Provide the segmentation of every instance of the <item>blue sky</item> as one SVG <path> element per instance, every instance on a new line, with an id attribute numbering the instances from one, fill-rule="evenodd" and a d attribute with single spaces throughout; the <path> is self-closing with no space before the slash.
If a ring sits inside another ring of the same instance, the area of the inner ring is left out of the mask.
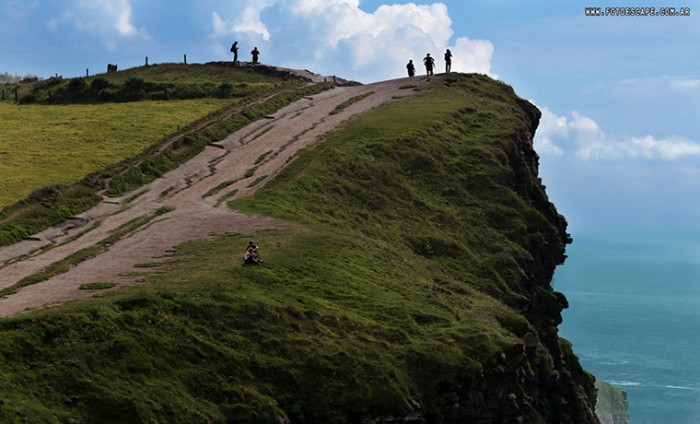
<path id="1" fill-rule="evenodd" d="M 541 173 L 551 198 L 568 219 L 573 234 L 648 237 L 700 235 L 700 130 L 700 0 L 669 0 L 665 2 L 625 0 L 607 5 L 599 1 L 451 0 L 435 1 L 321 0 L 0 0 L 0 73 L 74 76 L 105 71 L 108 62 L 123 68 L 142 65 L 148 55 L 150 63 L 178 62 L 187 54 L 189 63 L 231 59 L 227 48 L 238 39 L 244 61 L 254 45 L 261 49 L 261 62 L 370 82 L 403 76 L 408 58 L 418 62 L 430 51 L 442 69 L 442 53 L 448 47 L 454 52 L 453 71 L 486 73 L 513 86 L 518 94 L 539 106 L 544 115 L 534 143 L 541 157 Z M 690 8 L 691 17 L 585 17 L 585 8 L 610 6 Z"/>

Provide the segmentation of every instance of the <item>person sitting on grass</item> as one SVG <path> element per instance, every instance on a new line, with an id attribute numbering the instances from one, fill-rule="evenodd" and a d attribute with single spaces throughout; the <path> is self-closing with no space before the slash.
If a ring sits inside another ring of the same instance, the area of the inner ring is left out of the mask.
<path id="1" fill-rule="evenodd" d="M 262 259 L 261 259 L 259 254 L 257 245 L 251 240 L 248 245 L 247 249 L 244 255 L 244 263 L 251 265 L 258 265 L 262 263 Z"/>

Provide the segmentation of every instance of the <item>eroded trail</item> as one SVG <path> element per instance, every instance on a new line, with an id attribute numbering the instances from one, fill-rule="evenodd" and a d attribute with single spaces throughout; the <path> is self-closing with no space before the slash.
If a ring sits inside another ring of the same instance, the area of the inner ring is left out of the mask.
<path id="1" fill-rule="evenodd" d="M 230 135 L 177 169 L 137 191 L 142 194 L 134 198 L 134 192 L 121 199 L 111 199 L 60 226 L 52 228 L 26 241 L 0 249 L 0 289 L 12 286 L 24 278 L 36 274 L 51 264 L 98 244 L 133 220 L 156 216 L 151 221 L 129 232 L 102 252 L 78 264 L 66 272 L 39 283 L 27 286 L 0 300 L 0 316 L 10 316 L 25 310 L 89 296 L 93 293 L 78 289 L 82 284 L 98 282 L 114 282 L 120 285 L 133 282 L 132 272 L 137 270 L 134 265 L 162 258 L 169 249 L 183 242 L 222 233 L 240 233 L 249 234 L 262 229 L 285 228 L 289 225 L 266 218 L 259 218 L 231 211 L 226 206 L 226 200 L 248 196 L 278 174 L 299 149 L 310 146 L 350 117 L 373 108 L 394 98 L 412 94 L 405 86 L 423 84 L 424 78 L 392 80 L 363 86 L 339 87 L 293 103 L 267 119 L 258 121 Z M 368 96 L 336 114 L 330 114 L 338 105 L 354 97 L 371 92 Z M 163 208 L 167 208 L 168 213 L 156 215 Z"/>

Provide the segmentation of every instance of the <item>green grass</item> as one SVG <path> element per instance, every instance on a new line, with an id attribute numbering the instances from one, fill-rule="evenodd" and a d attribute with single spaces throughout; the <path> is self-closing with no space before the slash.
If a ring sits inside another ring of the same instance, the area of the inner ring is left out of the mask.
<path id="1" fill-rule="evenodd" d="M 536 159 L 527 135 L 539 115 L 534 107 L 516 98 L 509 87 L 483 77 L 454 75 L 437 78 L 416 96 L 395 101 L 345 125 L 317 147 L 303 151 L 286 170 L 251 197 L 233 202 L 233 208 L 294 222 L 296 229 L 225 235 L 181 244 L 157 270 L 141 275 L 143 284 L 105 293 L 101 298 L 68 303 L 54 309 L 0 320 L 0 420 L 11 423 L 30 417 L 45 422 L 280 422 L 358 423 L 368 418 L 401 417 L 418 412 L 429 422 L 443 422 L 451 416 L 482 417 L 493 414 L 496 423 L 518 416 L 529 422 L 586 422 L 585 395 L 592 395 L 592 379 L 581 370 L 568 345 L 557 339 L 555 325 L 563 303 L 549 286 L 554 266 L 563 259 L 564 225 L 537 182 Z M 264 265 L 257 267 L 242 266 L 242 254 L 251 237 L 260 247 Z M 531 405 L 514 412 L 504 396 L 511 394 Z"/>
<path id="2" fill-rule="evenodd" d="M 7 108 L 11 118 L 7 123 L 8 131 L 0 137 L 0 155 L 14 158 L 0 163 L 0 178 L 5 177 L 7 183 L 0 195 L 0 218 L 0 246 L 12 244 L 88 209 L 100 201 L 99 190 L 108 196 L 118 197 L 139 188 L 190 159 L 212 142 L 221 140 L 232 132 L 283 107 L 300 98 L 331 88 L 330 84 L 306 86 L 283 75 L 274 77 L 218 66 L 195 66 L 169 65 L 162 68 L 168 77 L 178 74 L 201 79 L 209 73 L 209 78 L 215 80 L 218 72 L 226 72 L 230 78 L 240 78 L 243 84 L 251 84 L 263 78 L 267 88 L 249 92 L 239 101 L 208 99 L 192 101 L 142 102 L 89 105 L 37 106 L 14 106 L 0 103 L 0 113 Z M 135 74 L 151 78 L 152 66 L 125 71 L 127 80 Z M 24 131 L 27 120 L 35 130 Z M 122 72 L 107 77 L 118 78 Z M 273 72 L 263 66 L 260 71 Z M 40 186 L 27 195 L 26 191 Z M 48 80 L 36 84 L 49 84 Z"/>
<path id="3" fill-rule="evenodd" d="M 90 291 L 103 290 L 112 288 L 116 286 L 116 283 L 112 282 L 94 282 L 96 283 L 91 283 L 81 284 L 79 287 L 80 290 Z"/>
<path id="4" fill-rule="evenodd" d="M 124 200 L 124 204 L 129 204 L 148 192 L 150 190 L 145 189 L 135 193 Z M 161 193 L 160 197 L 164 197 L 167 193 L 165 194 Z"/>
<path id="5" fill-rule="evenodd" d="M 249 236 L 235 235 L 180 246 L 172 262 L 161 267 L 161 274 L 148 277 L 148 285 L 130 288 L 87 303 L 65 305 L 62 312 L 0 321 L 0 349 L 18 366 L 0 369 L 6 396 L 0 417 L 11 420 L 16 409 L 30 415 L 51 415 L 97 422 L 135 422 L 252 421 L 256 415 L 269 422 L 276 416 L 287 416 L 303 421 L 318 417 L 325 422 L 349 422 L 369 413 L 409 411 L 411 399 L 421 394 L 419 384 L 432 373 L 479 373 L 479 361 L 494 353 L 484 348 L 495 344 L 506 350 L 519 342 L 499 329 L 492 316 L 495 309 L 518 320 L 517 316 L 485 295 L 455 297 L 447 291 L 437 291 L 429 279 L 417 285 L 415 270 L 427 277 L 420 267 L 388 266 L 381 255 L 367 261 L 363 253 L 367 247 L 375 254 L 374 242 L 335 234 L 268 232 L 257 237 L 268 265 L 253 269 L 241 266 L 231 255 L 247 243 Z M 41 348 L 32 354 L 32 368 L 21 365 L 30 357 L 22 340 L 34 333 Z M 339 258 L 351 259 L 351 269 L 336 262 Z M 158 408 L 150 401 L 159 398 Z M 30 390 L 28 382 L 39 384 Z M 212 267 L 200 266 L 202 260 Z M 424 364 L 414 369 L 410 364 Z"/>
<path id="6" fill-rule="evenodd" d="M 167 102 L 149 101 L 136 104 L 120 103 L 115 104 L 44 106 L 35 105 L 17 106 L 0 102 L 0 114 L 3 118 L 0 134 L 0 177 L 3 183 L 0 193 L 0 208 L 16 202 L 25 197 L 37 187 L 70 183 L 136 154 L 163 137 L 218 109 L 231 104 L 231 100 L 203 99 Z"/>
<path id="7" fill-rule="evenodd" d="M 219 198 L 215 206 L 218 207 L 223 203 L 233 197 L 237 194 L 239 190 L 237 189 L 236 189 L 232 191 L 228 193 L 227 193 Z"/>
<path id="8" fill-rule="evenodd" d="M 109 186 L 105 193 L 110 196 L 118 196 L 130 190 L 140 187 L 190 159 L 200 152 L 210 143 L 222 140 L 230 134 L 254 121 L 261 119 L 304 96 L 320 92 L 330 88 L 330 84 L 318 84 L 313 86 L 300 87 L 293 90 L 285 90 L 267 98 L 263 101 L 244 106 L 238 113 L 225 114 L 207 125 L 187 132 L 178 138 L 165 149 L 161 149 L 159 145 L 153 145 L 137 156 L 130 158 L 99 173 L 87 177 L 85 181 L 94 186 L 99 186 L 106 177 L 112 177 L 109 182 Z"/>
<path id="9" fill-rule="evenodd" d="M 204 194 L 203 193 L 202 198 L 206 198 L 214 195 L 219 193 L 222 190 L 226 188 L 235 183 L 236 182 L 232 180 L 228 180 L 221 183 L 215 187 L 211 189 Z"/>
<path id="10" fill-rule="evenodd" d="M 145 100 L 164 100 L 208 98 L 242 98 L 270 91 L 281 85 L 297 85 L 301 82 L 292 76 L 269 67 L 237 68 L 228 63 L 187 65 L 177 64 L 167 64 L 137 67 L 114 73 L 104 73 L 87 77 L 68 78 L 54 77 L 31 84 L 13 84 L 5 87 L 5 101 L 23 104 L 60 104 L 126 102 Z"/>
<path id="11" fill-rule="evenodd" d="M 254 165 L 258 165 L 266 159 L 269 155 L 273 153 L 273 151 L 271 150 L 269 150 L 258 157 L 255 162 Z"/>
<path id="12" fill-rule="evenodd" d="M 195 83 L 206 84 L 215 81 L 229 81 L 239 83 L 252 84 L 267 83 L 272 84 L 279 83 L 278 79 L 240 69 L 215 65 L 195 64 L 184 66 L 177 64 L 165 64 L 139 67 L 123 70 L 117 73 L 97 75 L 115 83 L 122 83 L 131 78 L 141 78 L 146 81 L 175 84 L 184 83 Z"/>
<path id="13" fill-rule="evenodd" d="M 338 114 L 351 105 L 360 101 L 367 97 L 371 96 L 375 91 L 371 91 L 351 98 L 335 107 L 330 113 L 332 115 Z"/>
<path id="14" fill-rule="evenodd" d="M 525 129 L 536 110 L 513 97 L 510 88 L 473 77 L 466 81 L 447 79 L 434 84 L 425 94 L 379 108 L 330 135 L 318 148 L 303 152 L 284 174 L 269 183 L 259 195 L 236 202 L 234 207 L 298 222 L 327 225 L 355 231 L 410 251 L 437 262 L 456 279 L 463 280 L 485 292 L 507 297 L 514 307 L 524 300 L 518 292 L 524 269 L 532 259 L 531 252 L 544 243 L 552 244 L 556 251 L 563 248 L 557 223 L 558 217 L 539 186 L 533 183 L 534 163 L 525 163 L 516 168 L 515 159 L 519 154 L 518 138 L 526 142 Z M 556 255 L 548 259 L 547 266 L 552 268 L 563 257 Z M 529 207 L 528 203 L 535 203 L 541 210 Z"/>
<path id="15" fill-rule="evenodd" d="M 268 175 L 264 175 L 257 178 L 246 187 L 251 188 L 256 186 L 263 181 L 268 177 Z"/>

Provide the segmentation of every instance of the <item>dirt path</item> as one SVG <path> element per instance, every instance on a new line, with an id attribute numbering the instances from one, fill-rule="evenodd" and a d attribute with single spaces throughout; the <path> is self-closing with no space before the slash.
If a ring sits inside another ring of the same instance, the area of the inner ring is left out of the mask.
<path id="1" fill-rule="evenodd" d="M 94 295 L 88 291 L 78 290 L 81 284 L 99 282 L 114 282 L 119 285 L 134 282 L 129 275 L 137 264 L 151 261 L 166 254 L 167 250 L 183 242 L 226 232 L 249 234 L 262 229 L 284 228 L 288 225 L 266 218 L 258 218 L 228 210 L 225 201 L 249 195 L 278 174 L 298 150 L 311 145 L 348 118 L 384 103 L 396 97 L 408 95 L 414 92 L 404 86 L 423 84 L 424 78 L 392 80 L 368 85 L 336 88 L 296 102 L 276 113 L 273 117 L 255 122 L 208 148 L 190 161 L 136 192 L 142 194 L 129 202 L 130 194 L 121 199 L 111 199 L 57 227 L 45 231 L 26 241 L 0 249 L 0 289 L 12 286 L 25 277 L 35 274 L 49 265 L 83 249 L 94 246 L 126 223 L 136 218 L 153 215 L 160 208 L 167 207 L 173 210 L 156 218 L 122 238 L 102 253 L 77 265 L 68 271 L 40 283 L 28 286 L 0 300 L 0 316 L 10 316 L 26 310 Z M 336 106 L 355 96 L 375 92 L 334 115 L 329 114 Z"/>

